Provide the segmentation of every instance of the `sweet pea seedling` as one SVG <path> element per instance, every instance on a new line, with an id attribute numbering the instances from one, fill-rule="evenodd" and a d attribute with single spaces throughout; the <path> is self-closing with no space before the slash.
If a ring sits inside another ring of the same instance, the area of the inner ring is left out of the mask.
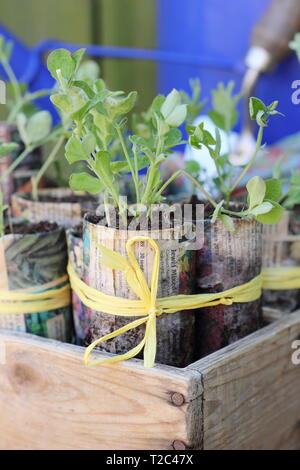
<path id="1" fill-rule="evenodd" d="M 13 41 L 6 41 L 4 37 L 0 34 L 0 62 L 9 80 L 7 87 L 9 94 L 9 98 L 7 102 L 7 106 L 9 113 L 6 121 L 11 124 L 16 122 L 17 114 L 22 113 L 28 116 L 32 115 L 37 109 L 33 104 L 35 100 L 44 96 L 50 95 L 51 90 L 39 90 L 35 92 L 29 92 L 25 84 L 19 82 L 10 63 L 11 56 L 13 51 Z"/>
<path id="2" fill-rule="evenodd" d="M 81 190 L 96 194 L 102 193 L 105 204 L 112 201 L 119 211 L 125 224 L 128 207 L 121 196 L 118 183 L 124 174 L 130 172 L 134 183 L 136 205 L 142 204 L 148 207 L 162 200 L 162 194 L 167 185 L 179 175 L 177 171 L 164 185 L 161 178 L 159 167 L 174 147 L 182 143 L 182 134 L 178 127 L 185 121 L 187 114 L 187 105 L 183 103 L 180 93 L 176 90 L 172 90 L 167 97 L 160 95 L 156 97 L 147 113 L 147 125 L 137 121 L 135 125 L 140 131 L 124 138 L 124 130 L 129 114 L 134 108 L 137 98 L 137 92 L 131 92 L 127 95 L 121 91 L 109 91 L 102 79 L 92 80 L 88 83 L 76 79 L 76 72 L 83 56 L 83 51 L 78 51 L 72 54 L 68 51 L 61 49 L 52 52 L 48 59 L 48 68 L 58 83 L 57 92 L 51 96 L 51 100 L 58 109 L 69 117 L 73 124 L 72 134 L 67 143 L 65 156 L 70 164 L 80 161 L 85 161 L 88 171 L 72 174 L 70 178 L 70 187 L 74 190 Z M 120 160 L 116 160 L 114 145 L 116 141 L 122 152 Z M 138 170 L 148 167 L 145 180 L 140 178 Z"/>
<path id="3" fill-rule="evenodd" d="M 221 196 L 222 201 L 217 204 L 199 181 L 185 169 L 184 174 L 188 176 L 215 208 L 213 219 L 220 218 L 230 231 L 234 228 L 229 216 L 252 217 L 260 222 L 269 224 L 278 222 L 282 216 L 283 210 L 279 203 L 281 196 L 281 182 L 274 178 L 265 182 L 259 177 L 252 178 L 247 184 L 248 198 L 248 209 L 238 212 L 234 212 L 230 210 L 231 195 L 249 171 L 262 147 L 263 130 L 267 126 L 270 116 L 281 114 L 277 109 L 278 104 L 276 100 L 267 107 L 259 98 L 251 97 L 249 103 L 249 110 L 251 119 L 256 121 L 259 127 L 255 151 L 247 164 L 241 171 L 238 177 L 234 179 L 234 167 L 230 164 L 229 155 L 221 155 L 221 141 L 219 128 L 225 131 L 228 135 L 238 118 L 236 107 L 240 95 L 232 96 L 233 84 L 229 84 L 227 88 L 221 85 L 213 93 L 214 108 L 209 114 L 216 126 L 214 135 L 205 129 L 203 122 L 196 126 L 187 126 L 187 131 L 189 135 L 189 142 L 192 147 L 198 149 L 206 147 L 215 165 L 218 176 L 215 180 L 216 189 Z"/>
<path id="4" fill-rule="evenodd" d="M 46 111 L 39 111 L 29 117 L 27 117 L 21 113 L 17 115 L 17 124 L 19 132 L 25 147 L 24 149 L 5 171 L 0 176 L 0 236 L 3 236 L 4 232 L 4 214 L 7 207 L 3 205 L 4 197 L 2 188 L 8 176 L 14 172 L 14 171 L 32 151 L 48 142 L 54 137 L 54 133 L 51 132 L 52 124 L 52 119 L 50 113 Z M 19 145 L 15 143 L 0 143 L 0 159 L 18 149 Z"/>

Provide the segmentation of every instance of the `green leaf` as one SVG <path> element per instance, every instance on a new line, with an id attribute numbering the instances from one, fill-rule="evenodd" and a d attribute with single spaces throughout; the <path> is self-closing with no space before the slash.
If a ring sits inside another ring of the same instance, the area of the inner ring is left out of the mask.
<path id="1" fill-rule="evenodd" d="M 160 110 L 164 118 L 167 119 L 169 115 L 173 112 L 176 107 L 181 104 L 181 96 L 179 92 L 175 89 L 173 89 L 167 96 L 162 105 Z"/>
<path id="2" fill-rule="evenodd" d="M 78 161 L 83 160 L 86 158 L 85 151 L 84 153 L 83 147 L 80 141 L 77 137 L 73 136 L 68 140 L 68 141 L 65 148 L 65 154 L 67 161 L 68 159 L 69 164 L 72 164 Z"/>
<path id="3" fill-rule="evenodd" d="M 95 93 L 89 85 L 88 83 L 83 80 L 77 80 L 73 82 L 72 82 L 74 86 L 81 89 L 86 94 L 88 98 L 93 99 L 95 95 Z"/>
<path id="4" fill-rule="evenodd" d="M 256 121 L 258 125 L 258 126 L 262 127 L 266 127 L 268 123 L 268 115 L 263 110 L 259 110 L 256 116 Z"/>
<path id="5" fill-rule="evenodd" d="M 87 160 L 90 154 L 95 151 L 97 145 L 94 135 L 90 133 L 90 134 L 86 135 L 82 141 L 73 135 L 69 140 L 66 145 L 65 152 L 66 159 L 67 159 L 70 165 L 78 161 Z"/>
<path id="6" fill-rule="evenodd" d="M 13 48 L 13 42 L 5 39 L 3 35 L 0 35 L 0 61 L 4 61 L 9 62 L 11 57 L 11 55 Z"/>
<path id="7" fill-rule="evenodd" d="M 176 107 L 170 115 L 166 118 L 166 122 L 169 126 L 174 127 L 179 127 L 185 121 L 187 114 L 187 105 L 183 104 Z"/>
<path id="8" fill-rule="evenodd" d="M 178 127 L 185 121 L 187 114 L 187 104 L 181 104 L 181 94 L 174 88 L 167 96 L 160 109 L 162 115 L 165 121 L 169 126 L 174 127 Z"/>
<path id="9" fill-rule="evenodd" d="M 298 186 L 298 190 L 300 190 L 300 171 L 298 170 L 292 170 L 291 180 L 291 184 L 297 186 Z"/>
<path id="10" fill-rule="evenodd" d="M 136 102 L 137 96 L 137 92 L 130 92 L 126 97 L 112 96 L 108 96 L 104 103 L 104 107 L 107 111 L 111 119 L 116 119 L 114 118 L 119 117 L 128 113 L 132 110 Z"/>
<path id="11" fill-rule="evenodd" d="M 93 82 L 99 78 L 100 74 L 100 66 L 95 61 L 91 60 L 87 60 L 81 64 L 76 74 L 77 81 L 78 80 L 82 80 L 89 79 L 93 81 Z"/>
<path id="12" fill-rule="evenodd" d="M 287 196 L 284 202 L 284 207 L 288 209 L 293 209 L 294 207 L 295 206 L 300 204 L 300 188 L 298 187 L 292 187 L 289 191 Z"/>
<path id="13" fill-rule="evenodd" d="M 231 217 L 225 214 L 220 214 L 218 217 L 225 226 L 230 233 L 235 233 L 235 228 L 233 220 Z"/>
<path id="14" fill-rule="evenodd" d="M 199 174 L 201 170 L 201 167 L 197 161 L 193 160 L 187 160 L 185 164 L 185 170 L 190 174 L 195 177 L 197 177 Z"/>
<path id="15" fill-rule="evenodd" d="M 108 151 L 101 151 L 97 153 L 95 166 L 96 170 L 101 176 L 105 176 L 107 178 L 111 181 L 113 181 L 113 174 L 111 166 L 111 157 Z"/>
<path id="16" fill-rule="evenodd" d="M 152 103 L 150 108 L 151 112 L 158 113 L 161 111 L 161 107 L 162 107 L 166 99 L 163 95 L 157 95 L 154 99 Z"/>
<path id="17" fill-rule="evenodd" d="M 219 202 L 216 207 L 214 211 L 211 219 L 211 223 L 214 224 L 219 216 L 224 203 L 224 200 L 223 200 Z"/>
<path id="18" fill-rule="evenodd" d="M 172 129 L 171 128 L 165 136 L 165 138 L 164 145 L 166 149 L 171 148 L 176 146 L 180 144 L 182 138 L 182 134 L 180 130 L 175 128 Z"/>
<path id="19" fill-rule="evenodd" d="M 280 180 L 275 178 L 270 179 L 265 181 L 266 187 L 265 199 L 273 200 L 278 202 L 281 198 L 282 194 L 282 185 Z"/>
<path id="20" fill-rule="evenodd" d="M 26 130 L 27 119 L 24 113 L 19 113 L 17 116 L 16 120 L 18 129 L 18 131 L 23 142 L 26 144 L 28 143 L 28 138 Z"/>
<path id="21" fill-rule="evenodd" d="M 112 171 L 114 174 L 124 172 L 130 172 L 130 169 L 127 161 L 114 161 L 116 162 L 111 162 L 111 167 Z M 147 156 L 143 155 L 138 155 L 137 158 L 137 169 L 140 170 L 147 167 L 149 164 L 149 160 Z M 130 159 L 132 163 L 132 166 L 135 167 L 135 161 L 134 159 Z"/>
<path id="22" fill-rule="evenodd" d="M 19 145 L 16 143 L 11 142 L 9 143 L 4 143 L 0 142 L 0 158 L 6 156 L 10 154 L 19 148 Z"/>
<path id="23" fill-rule="evenodd" d="M 96 92 L 103 92 L 107 88 L 105 83 L 103 79 L 97 79 L 94 83 L 94 88 Z"/>
<path id="24" fill-rule="evenodd" d="M 83 148 L 86 154 L 88 154 L 88 155 L 92 153 L 96 150 L 96 147 L 97 145 L 95 136 L 91 133 L 89 133 L 83 138 L 82 143 Z"/>
<path id="25" fill-rule="evenodd" d="M 79 87 L 73 87 L 68 90 L 68 94 L 60 94 L 52 95 L 50 98 L 53 104 L 61 111 L 65 113 L 70 116 L 74 115 L 77 112 L 83 108 L 88 102 L 86 95 Z"/>
<path id="26" fill-rule="evenodd" d="M 196 127 L 191 125 L 187 125 L 186 127 L 186 131 L 188 135 L 193 135 L 195 133 Z"/>
<path id="27" fill-rule="evenodd" d="M 75 71 L 76 67 L 76 60 L 73 60 L 72 56 L 71 56 L 70 52 L 64 49 L 57 49 L 50 53 L 47 60 L 47 66 L 51 74 L 56 80 L 60 81 L 60 77 L 57 73 L 58 70 L 60 70 L 62 76 L 66 82 L 69 82 L 73 75 Z"/>
<path id="28" fill-rule="evenodd" d="M 250 210 L 254 207 L 262 203 L 265 197 L 266 189 L 266 185 L 263 179 L 257 176 L 255 177 L 254 177 L 248 182 L 246 186 L 248 193 L 249 204 L 249 208 Z"/>
<path id="29" fill-rule="evenodd" d="M 224 131 L 229 132 L 236 123 L 238 118 L 238 114 L 236 109 L 238 101 L 240 100 L 240 94 L 234 95 L 232 94 L 234 86 L 234 82 L 230 81 L 226 87 L 223 83 L 219 83 L 217 89 L 212 91 L 212 98 L 213 110 L 209 114 L 215 125 L 220 128 L 226 130 Z"/>
<path id="30" fill-rule="evenodd" d="M 93 109 L 92 113 L 94 120 L 94 122 L 97 128 L 100 132 L 101 139 L 105 141 L 107 137 L 112 135 L 113 133 L 113 127 L 105 115 L 101 114 L 97 111 Z"/>
<path id="31" fill-rule="evenodd" d="M 79 67 L 81 66 L 81 62 L 85 54 L 86 50 L 85 48 L 81 48 L 72 54 L 72 58 L 75 65 L 75 72 L 78 72 Z"/>
<path id="32" fill-rule="evenodd" d="M 40 111 L 35 114 L 29 118 L 26 126 L 26 130 L 27 138 L 29 143 L 33 143 L 42 142 L 50 133 L 52 125 L 52 119 L 51 114 L 47 111 Z"/>
<path id="33" fill-rule="evenodd" d="M 251 209 L 249 212 L 251 215 L 256 216 L 263 214 L 269 213 L 273 208 L 274 206 L 269 202 L 266 201 L 261 204 Z"/>
<path id="34" fill-rule="evenodd" d="M 284 213 L 284 210 L 277 202 L 271 200 L 265 202 L 269 202 L 272 204 L 273 208 L 270 212 L 256 216 L 255 219 L 260 222 L 264 224 L 274 224 L 279 223 Z"/>
<path id="35" fill-rule="evenodd" d="M 225 129 L 226 125 L 225 124 L 225 120 L 221 113 L 220 113 L 216 111 L 212 110 L 208 112 L 208 115 L 212 121 L 214 125 L 220 129 L 226 130 Z"/>
<path id="36" fill-rule="evenodd" d="M 105 187 L 104 185 L 99 179 L 92 176 L 87 173 L 83 172 L 81 173 L 76 173 L 71 175 L 70 178 L 69 182 L 70 188 L 74 191 L 86 191 L 92 194 L 97 194 L 101 192 Z"/>
<path id="37" fill-rule="evenodd" d="M 250 97 L 249 104 L 249 108 L 250 116 L 252 120 L 256 120 L 258 112 L 261 111 L 264 113 L 267 111 L 267 108 L 265 104 L 259 99 L 255 97 Z"/>

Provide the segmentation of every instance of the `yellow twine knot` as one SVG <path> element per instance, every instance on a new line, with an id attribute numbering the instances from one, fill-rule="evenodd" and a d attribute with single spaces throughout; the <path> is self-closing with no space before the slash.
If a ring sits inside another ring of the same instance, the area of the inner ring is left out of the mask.
<path id="1" fill-rule="evenodd" d="M 130 287 L 140 300 L 132 300 L 106 295 L 89 286 L 79 278 L 71 264 L 67 267 L 72 288 L 84 305 L 96 311 L 103 312 L 108 314 L 129 317 L 142 317 L 103 337 L 98 339 L 86 348 L 84 356 L 85 364 L 90 366 L 106 363 L 114 363 L 135 357 L 144 347 L 144 367 L 154 367 L 157 343 L 156 336 L 156 317 L 165 314 L 170 314 L 185 310 L 190 310 L 219 305 L 231 305 L 235 302 L 248 302 L 256 300 L 261 296 L 262 282 L 262 276 L 259 275 L 250 281 L 244 284 L 220 293 L 189 295 L 178 295 L 161 298 L 157 298 L 160 261 L 160 249 L 156 242 L 148 237 L 135 237 L 127 241 L 126 248 L 128 259 L 118 253 L 99 245 L 102 264 L 112 269 L 122 270 Z M 95 361 L 89 361 L 92 350 L 100 343 L 114 338 L 141 325 L 146 324 L 145 334 L 141 342 L 125 354 L 118 355 Z M 154 250 L 154 261 L 150 288 L 134 254 L 134 244 L 140 242 L 148 242 Z"/>
<path id="2" fill-rule="evenodd" d="M 220 302 L 222 305 L 231 306 L 233 304 L 233 300 L 229 298 L 225 298 L 223 296 L 220 300 Z"/>

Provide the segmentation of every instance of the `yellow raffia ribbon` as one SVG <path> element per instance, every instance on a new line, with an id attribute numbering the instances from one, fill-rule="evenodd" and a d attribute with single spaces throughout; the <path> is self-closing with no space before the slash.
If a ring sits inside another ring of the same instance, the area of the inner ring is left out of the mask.
<path id="1" fill-rule="evenodd" d="M 71 302 L 71 296 L 70 285 L 68 282 L 68 275 L 66 275 L 52 282 L 39 286 L 29 291 L 23 290 L 0 290 L 0 314 L 30 314 L 54 310 L 68 306 Z"/>
<path id="2" fill-rule="evenodd" d="M 90 366 L 108 363 L 115 363 L 135 357 L 144 347 L 144 366 L 149 368 L 154 366 L 156 351 L 156 317 L 165 314 L 171 314 L 183 310 L 190 310 L 219 305 L 231 305 L 236 302 L 248 302 L 256 300 L 261 296 L 262 282 L 262 275 L 258 276 L 246 283 L 220 293 L 191 295 L 179 295 L 162 298 L 157 298 L 157 294 L 160 262 L 160 249 L 155 241 L 147 237 L 135 237 L 127 241 L 126 248 L 129 261 L 123 256 L 101 245 L 101 263 L 110 268 L 124 271 L 127 282 L 140 300 L 132 300 L 106 295 L 89 286 L 78 277 L 71 263 L 68 267 L 71 287 L 83 303 L 91 309 L 113 315 L 128 317 L 142 317 L 109 334 L 98 339 L 86 348 L 84 356 L 85 364 Z M 144 337 L 138 345 L 126 353 L 95 361 L 89 361 L 92 350 L 100 343 L 116 337 L 143 324 L 147 323 Z M 133 247 L 136 242 L 148 242 L 154 250 L 155 254 L 150 290 L 145 277 L 136 259 Z"/>
<path id="3" fill-rule="evenodd" d="M 263 269 L 263 289 L 275 290 L 279 290 L 300 289 L 300 266 L 295 266 L 291 267 L 285 266 L 279 267 L 272 267 Z"/>

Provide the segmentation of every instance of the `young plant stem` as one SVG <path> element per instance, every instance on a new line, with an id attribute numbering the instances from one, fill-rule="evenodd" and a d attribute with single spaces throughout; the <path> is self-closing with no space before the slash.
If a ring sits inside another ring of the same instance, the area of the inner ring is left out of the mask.
<path id="1" fill-rule="evenodd" d="M 21 112 L 23 107 L 28 103 L 29 103 L 37 99 L 51 94 L 52 90 L 46 90 L 42 91 L 39 91 L 31 93 L 29 93 L 22 97 L 20 99 L 10 112 L 6 121 L 10 124 L 14 122 L 15 122 L 17 116 L 19 112 Z"/>
<path id="2" fill-rule="evenodd" d="M 259 151 L 261 147 L 262 140 L 263 134 L 263 130 L 264 128 L 260 126 L 257 138 L 256 147 L 253 155 L 246 166 L 242 172 L 233 184 L 230 190 L 230 195 L 243 179 L 254 162 Z"/>
<path id="3" fill-rule="evenodd" d="M 24 149 L 24 150 L 15 160 L 3 174 L 0 179 L 0 183 L 3 183 L 8 175 L 9 175 L 17 168 L 19 164 L 21 164 L 24 159 L 28 156 L 30 152 L 34 150 L 35 147 L 31 146 L 29 146 Z"/>
<path id="4" fill-rule="evenodd" d="M 109 208 L 108 194 L 105 190 L 103 198 L 104 204 L 104 206 L 105 214 L 108 226 L 112 225 L 111 224 L 111 222 Z"/>
<path id="5" fill-rule="evenodd" d="M 204 188 L 202 184 L 198 182 L 195 178 L 186 171 L 184 170 L 180 170 L 180 173 L 184 175 L 189 178 L 192 182 L 201 192 L 212 205 L 212 206 L 216 208 L 217 207 L 217 203 L 216 202 Z"/>
<path id="6" fill-rule="evenodd" d="M 12 85 L 16 101 L 16 105 L 17 104 L 21 101 L 22 97 L 20 87 L 17 79 L 12 68 L 7 60 L 3 60 L 2 63 L 3 68 L 5 71 L 8 77 L 8 78 Z"/>
<path id="7" fill-rule="evenodd" d="M 0 236 L 1 238 L 4 234 L 4 213 L 5 209 L 4 204 L 4 197 L 1 185 L 0 187 Z"/>
<path id="8" fill-rule="evenodd" d="M 163 192 L 175 179 L 181 175 L 181 170 L 178 170 L 166 181 L 160 189 L 155 195 L 155 198 L 159 197 Z"/>
<path id="9" fill-rule="evenodd" d="M 153 191 L 152 185 L 155 174 L 156 168 L 155 166 L 150 166 L 148 172 L 149 170 L 149 177 L 147 174 L 147 181 L 145 190 L 142 197 L 141 203 L 143 204 L 147 204 L 149 197 L 150 192 Z"/>
<path id="10" fill-rule="evenodd" d="M 223 208 L 222 207 L 221 212 L 229 215 L 232 215 L 241 217 L 246 216 L 248 215 L 248 211 L 247 210 L 245 211 L 236 212 L 228 210 L 228 209 Z"/>
<path id="11" fill-rule="evenodd" d="M 50 166 L 54 161 L 56 158 L 59 151 L 63 144 L 65 139 L 62 135 L 58 140 L 49 155 L 36 175 L 37 176 L 33 176 L 31 181 L 32 185 L 32 197 L 33 201 L 38 201 L 38 187 L 41 179 Z"/>
<path id="12" fill-rule="evenodd" d="M 139 186 L 138 181 L 138 175 L 135 170 L 130 159 L 124 140 L 120 127 L 116 125 L 114 126 L 116 130 L 126 159 L 131 172 L 134 183 L 136 195 L 136 200 L 138 205 L 140 202 Z"/>

